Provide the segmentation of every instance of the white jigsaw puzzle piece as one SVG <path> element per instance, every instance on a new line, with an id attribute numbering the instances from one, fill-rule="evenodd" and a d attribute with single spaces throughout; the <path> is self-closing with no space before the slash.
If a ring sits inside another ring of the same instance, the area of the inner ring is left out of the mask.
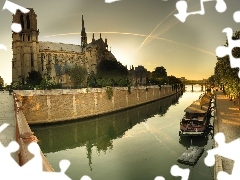
<path id="1" fill-rule="evenodd" d="M 158 176 L 153 179 L 155 180 L 165 180 L 165 178 L 161 176 Z"/>
<path id="2" fill-rule="evenodd" d="M 221 32 L 225 32 L 227 36 L 228 41 L 228 45 L 227 47 L 225 46 L 220 46 L 216 48 L 216 55 L 219 57 L 223 57 L 227 55 L 229 55 L 230 63 L 231 68 L 240 68 L 240 59 L 236 58 L 233 57 L 232 53 L 232 49 L 235 47 L 240 47 L 240 39 L 238 40 L 233 40 L 232 38 L 233 34 L 233 30 L 230 28 L 228 27 L 222 30 L 224 31 Z M 240 71 L 238 74 L 238 75 L 240 79 Z"/>
<path id="3" fill-rule="evenodd" d="M 188 180 L 190 172 L 191 171 L 187 168 L 188 169 L 183 169 L 181 168 L 177 165 L 173 165 L 171 168 L 170 172 L 172 176 L 178 177 L 178 176 L 182 177 L 181 180 Z M 165 180 L 165 178 L 161 176 L 156 176 L 154 180 Z"/>
<path id="4" fill-rule="evenodd" d="M 17 9 L 18 9 L 22 12 L 24 13 L 28 13 L 29 11 L 29 9 L 27 9 L 21 6 L 11 2 L 7 0 L 6 1 L 3 7 L 3 10 L 7 9 L 8 10 L 13 14 L 16 14 Z"/>
<path id="5" fill-rule="evenodd" d="M 188 180 L 190 172 L 191 171 L 187 168 L 188 169 L 183 169 L 178 166 L 178 165 L 174 165 L 172 166 L 170 171 L 173 176 L 180 176 L 183 178 L 180 180 Z"/>
<path id="6" fill-rule="evenodd" d="M 121 0 L 105 0 L 105 3 L 111 3 L 116 2 Z"/>
<path id="7" fill-rule="evenodd" d="M 240 138 L 228 143 L 225 143 L 225 137 L 223 133 L 217 133 L 214 137 L 215 141 L 218 143 L 218 147 L 215 148 L 207 151 L 208 154 L 204 160 L 205 164 L 208 166 L 213 166 L 215 163 L 215 155 L 218 155 L 229 159 L 234 160 L 234 164 L 231 175 L 225 172 L 221 171 L 218 173 L 217 178 L 219 180 L 235 180 L 239 179 L 240 175 L 240 158 L 239 154 L 240 150 Z"/>
<path id="8" fill-rule="evenodd" d="M 5 45 L 1 44 L 0 45 L 0 51 L 1 49 L 7 51 L 7 47 Z"/>
<path id="9" fill-rule="evenodd" d="M 201 15 L 205 14 L 205 11 L 203 3 L 209 1 L 216 1 L 216 5 L 215 7 L 218 12 L 221 13 L 225 11 L 226 11 L 227 7 L 225 2 L 223 1 L 225 0 L 200 0 L 201 9 L 199 11 L 191 12 L 187 12 L 187 10 L 188 6 L 186 1 L 182 0 L 181 0 L 176 3 L 176 9 L 178 10 L 178 14 L 174 14 L 174 16 L 180 20 L 181 22 L 185 22 L 187 17 L 190 15 L 194 15 L 198 14 Z"/>
<path id="10" fill-rule="evenodd" d="M 16 14 L 16 12 L 18 9 L 22 12 L 24 13 L 28 13 L 30 10 L 25 8 L 21 6 L 11 2 L 7 0 L 6 1 L 3 7 L 3 10 L 7 9 L 8 10 L 13 14 Z M 17 33 L 21 32 L 22 29 L 21 24 L 17 23 L 12 23 L 11 27 L 12 31 L 16 32 Z"/>
<path id="11" fill-rule="evenodd" d="M 233 15 L 233 18 L 236 23 L 240 23 L 240 11 L 236 11 Z"/>

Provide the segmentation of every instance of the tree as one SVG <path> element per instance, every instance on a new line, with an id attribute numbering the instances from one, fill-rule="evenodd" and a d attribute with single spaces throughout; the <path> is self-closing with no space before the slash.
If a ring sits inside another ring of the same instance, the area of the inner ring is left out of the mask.
<path id="1" fill-rule="evenodd" d="M 21 89 L 22 84 L 18 81 L 14 81 L 12 82 L 10 87 L 13 89 Z"/>
<path id="2" fill-rule="evenodd" d="M 43 78 L 40 84 L 35 87 L 38 89 L 44 90 L 47 89 L 58 89 L 62 88 L 62 84 L 60 83 L 52 82 L 44 78 Z"/>
<path id="3" fill-rule="evenodd" d="M 221 57 L 217 57 L 217 61 L 218 60 L 214 69 L 215 81 L 219 84 L 223 85 L 224 89 L 223 89 L 226 94 L 230 96 L 231 100 L 233 96 L 234 97 L 239 97 L 239 91 L 240 87 L 238 74 L 239 68 L 231 68 L 230 64 L 230 60 L 228 54 L 227 56 Z M 232 49 L 232 53 L 233 57 L 238 58 L 240 57 L 240 49 L 237 47 L 236 47 Z M 238 32 L 235 32 L 232 38 L 234 40 L 240 39 L 240 31 L 236 31 Z M 223 46 L 228 46 L 228 42 L 226 39 L 226 45 Z"/>
<path id="4" fill-rule="evenodd" d="M 96 87 L 96 83 L 97 85 L 96 80 L 96 76 L 94 72 L 91 72 L 88 76 L 87 81 L 87 85 L 91 87 Z"/>
<path id="5" fill-rule="evenodd" d="M 26 81 L 28 85 L 32 85 L 34 88 L 35 86 L 40 84 L 42 80 L 43 79 L 41 74 L 40 73 L 40 72 L 33 70 L 35 71 L 32 71 L 28 73 L 28 77 L 27 77 Z"/>
<path id="6" fill-rule="evenodd" d="M 173 84 L 181 84 L 182 83 L 181 80 L 172 75 L 171 76 L 167 76 L 168 82 L 168 84 L 172 85 Z"/>
<path id="7" fill-rule="evenodd" d="M 155 71 L 152 72 L 152 77 L 157 79 L 167 77 L 167 73 L 165 68 L 162 66 L 161 67 L 157 67 L 156 66 Z"/>
<path id="8" fill-rule="evenodd" d="M 72 82 L 73 82 L 75 87 L 78 88 L 82 87 L 85 81 L 86 83 L 87 79 L 87 72 L 86 68 L 82 67 L 84 66 L 78 66 L 76 65 L 72 68 L 67 69 L 67 73 L 70 77 Z"/>
<path id="9" fill-rule="evenodd" d="M 117 61 L 106 60 L 102 60 L 97 66 L 97 71 L 96 76 L 98 84 L 98 85 L 103 86 L 107 85 L 108 86 L 112 85 L 119 86 L 126 86 L 128 82 L 129 84 L 128 77 L 128 69 L 119 62 Z"/>
<path id="10" fill-rule="evenodd" d="M 208 81 L 213 87 L 215 83 L 215 75 L 211 75 L 208 79 Z"/>

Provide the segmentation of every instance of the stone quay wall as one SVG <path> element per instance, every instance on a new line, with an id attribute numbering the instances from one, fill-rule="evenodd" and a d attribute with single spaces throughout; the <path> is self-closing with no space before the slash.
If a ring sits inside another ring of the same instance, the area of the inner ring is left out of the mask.
<path id="1" fill-rule="evenodd" d="M 132 107 L 149 102 L 175 94 L 177 90 L 172 91 L 172 86 L 166 85 L 159 88 L 158 86 L 138 87 L 131 87 L 130 94 L 127 87 L 112 87 L 113 95 L 111 99 L 108 98 L 107 88 L 94 88 L 72 89 L 43 90 L 18 90 L 14 91 L 18 100 L 22 103 L 22 110 L 27 120 L 28 124 L 32 124 L 51 123 L 89 117 L 116 111 Z"/>

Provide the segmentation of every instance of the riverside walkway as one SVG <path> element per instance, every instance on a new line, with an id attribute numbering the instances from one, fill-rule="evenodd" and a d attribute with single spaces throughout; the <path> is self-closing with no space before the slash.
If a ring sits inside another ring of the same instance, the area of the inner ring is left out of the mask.
<path id="1" fill-rule="evenodd" d="M 12 141 L 16 141 L 16 123 L 14 111 L 14 105 L 13 96 L 8 93 L 7 91 L 0 91 L 0 125 L 7 123 L 10 125 L 0 133 L 0 142 L 6 147 Z M 17 153 L 15 153 L 11 155 L 18 163 L 18 157 Z"/>
<path id="2" fill-rule="evenodd" d="M 216 98 L 216 111 L 217 111 L 214 128 L 215 134 L 219 132 L 223 132 L 225 136 L 225 139 L 226 143 L 230 142 L 238 138 L 240 138 L 240 113 L 239 106 L 236 101 L 234 104 L 234 101 L 230 101 L 228 97 L 224 95 L 225 94 L 221 91 L 217 91 L 215 92 Z M 235 161 L 221 157 L 216 160 L 215 171 L 215 178 L 216 180 L 216 176 L 219 171 L 224 171 L 230 174 L 231 174 L 234 162 Z"/>

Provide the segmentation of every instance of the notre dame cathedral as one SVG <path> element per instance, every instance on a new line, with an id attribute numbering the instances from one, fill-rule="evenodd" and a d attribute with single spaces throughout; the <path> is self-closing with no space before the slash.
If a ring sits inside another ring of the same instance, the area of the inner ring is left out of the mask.
<path id="1" fill-rule="evenodd" d="M 20 23 L 22 27 L 22 31 L 19 33 L 12 32 L 12 48 L 13 52 L 12 67 L 12 82 L 17 81 L 25 84 L 28 73 L 35 70 L 40 72 L 44 78 L 49 79 L 57 83 L 61 83 L 63 85 L 68 85 L 70 81 L 69 77 L 66 73 L 66 69 L 72 67 L 76 65 L 83 66 L 87 69 L 88 73 L 92 72 L 96 72 L 96 67 L 99 62 L 103 59 L 110 60 L 116 60 L 113 54 L 108 49 L 107 39 L 103 40 L 100 33 L 100 38 L 95 41 L 94 34 L 93 34 L 91 43 L 87 44 L 87 35 L 85 30 L 84 21 L 82 16 L 81 44 L 81 45 L 66 44 L 60 43 L 48 42 L 44 42 L 38 41 L 39 30 L 37 27 L 37 16 L 33 9 L 29 7 L 30 13 L 25 14 L 18 10 L 16 14 L 13 17 L 13 22 Z"/>

